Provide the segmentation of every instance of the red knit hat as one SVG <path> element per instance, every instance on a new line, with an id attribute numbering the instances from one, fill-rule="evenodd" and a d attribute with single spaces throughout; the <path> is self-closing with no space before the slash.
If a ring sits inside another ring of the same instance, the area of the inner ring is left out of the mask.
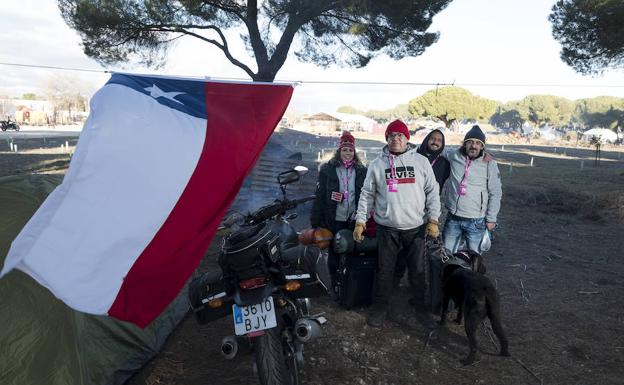
<path id="1" fill-rule="evenodd" d="M 409 140 L 410 138 L 410 134 L 408 128 L 405 123 L 404 124 L 401 120 L 397 119 L 389 124 L 385 132 L 385 136 L 386 140 L 387 140 L 390 133 L 395 132 L 401 133 Z"/>
<path id="2" fill-rule="evenodd" d="M 340 149 L 344 147 L 349 147 L 353 149 L 355 149 L 355 139 L 350 132 L 346 131 L 345 130 L 340 138 L 339 150 Z"/>

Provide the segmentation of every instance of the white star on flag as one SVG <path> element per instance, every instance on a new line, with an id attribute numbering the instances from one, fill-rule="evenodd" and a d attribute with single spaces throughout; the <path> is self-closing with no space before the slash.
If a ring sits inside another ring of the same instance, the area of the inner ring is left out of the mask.
<path id="1" fill-rule="evenodd" d="M 165 92 L 155 85 L 150 86 L 152 87 L 148 87 L 144 88 L 145 90 L 150 92 L 150 96 L 154 98 L 164 97 L 165 98 L 178 103 L 183 104 L 183 103 L 175 99 L 176 95 L 184 94 L 181 92 Z"/>

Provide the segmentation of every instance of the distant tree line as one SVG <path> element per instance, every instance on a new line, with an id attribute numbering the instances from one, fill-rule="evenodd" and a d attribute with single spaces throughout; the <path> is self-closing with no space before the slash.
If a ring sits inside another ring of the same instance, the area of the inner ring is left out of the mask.
<path id="1" fill-rule="evenodd" d="M 547 124 L 554 127 L 598 127 L 607 128 L 615 131 L 624 127 L 624 98 L 604 96 L 593 98 L 580 99 L 575 101 L 551 95 L 530 95 L 519 101 L 512 102 L 499 106 L 496 112 L 490 119 L 491 123 L 502 127 L 516 128 L 527 122 L 537 126 Z"/>
<path id="2" fill-rule="evenodd" d="M 361 114 L 381 122 L 386 122 L 396 118 L 409 119 L 423 117 L 430 117 L 449 127 L 463 120 L 487 122 L 502 128 L 518 129 L 527 122 L 534 126 L 548 125 L 556 128 L 601 127 L 615 131 L 624 128 L 624 98 L 605 96 L 581 99 L 574 101 L 561 97 L 550 95 L 530 95 L 520 100 L 503 103 L 473 95 L 467 90 L 460 87 L 442 87 L 427 91 L 422 95 L 392 109 L 362 111 L 350 106 L 342 106 L 337 110 L 341 112 Z"/>

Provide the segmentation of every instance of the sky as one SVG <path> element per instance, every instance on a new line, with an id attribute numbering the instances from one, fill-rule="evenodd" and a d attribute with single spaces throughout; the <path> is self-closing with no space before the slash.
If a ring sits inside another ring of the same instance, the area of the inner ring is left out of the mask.
<path id="1" fill-rule="evenodd" d="M 440 32 L 440 39 L 420 56 L 396 61 L 385 56 L 375 58 L 362 69 L 330 67 L 326 69 L 299 62 L 291 55 L 277 75 L 276 81 L 298 81 L 290 107 L 302 113 L 331 112 L 346 104 L 362 110 L 392 108 L 421 95 L 436 86 L 412 84 L 417 83 L 437 84 L 451 83 L 465 88 L 476 95 L 504 102 L 521 99 L 530 94 L 549 94 L 575 99 L 605 95 L 624 97 L 624 69 L 608 71 L 599 77 L 582 76 L 576 73 L 559 58 L 560 45 L 553 39 L 548 16 L 555 0 L 454 0 L 447 8 L 435 16 L 429 32 Z M 110 75 L 103 73 L 105 69 L 82 52 L 79 35 L 65 24 L 54 0 L 2 0 L 0 15 L 3 25 L 0 31 L 0 62 L 91 70 L 96 72 L 58 70 L 0 65 L 0 95 L 18 96 L 28 92 L 43 94 L 47 83 L 53 79 L 76 78 L 86 91 L 94 91 L 105 83 Z M 135 65 L 110 67 L 106 69 L 140 73 L 199 77 L 248 79 L 245 73 L 227 61 L 218 49 L 190 39 L 181 39 L 170 53 L 165 67 L 155 70 Z M 237 57 L 253 66 L 253 59 L 248 57 L 234 34 L 230 44 Z M 335 81 L 362 82 L 413 83 L 409 85 L 366 84 L 360 85 L 330 83 Z"/>

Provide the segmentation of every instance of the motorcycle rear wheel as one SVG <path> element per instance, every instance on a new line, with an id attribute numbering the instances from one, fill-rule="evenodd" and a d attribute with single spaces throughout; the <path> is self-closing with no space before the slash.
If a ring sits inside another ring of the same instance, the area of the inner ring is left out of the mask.
<path id="1" fill-rule="evenodd" d="M 280 332 L 281 328 L 277 327 L 272 329 L 267 330 L 264 335 L 255 339 L 254 344 L 254 352 L 259 378 L 261 385 L 298 385 L 298 368 L 296 360 L 287 343 L 282 337 Z"/>

